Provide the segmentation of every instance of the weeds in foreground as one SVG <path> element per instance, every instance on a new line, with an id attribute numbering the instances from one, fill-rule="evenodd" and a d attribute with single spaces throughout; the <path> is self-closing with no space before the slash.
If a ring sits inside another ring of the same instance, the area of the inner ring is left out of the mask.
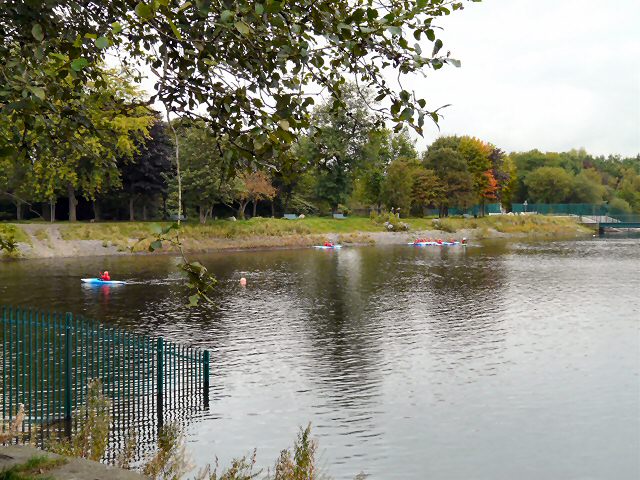
<path id="1" fill-rule="evenodd" d="M 315 455 L 317 448 L 317 442 L 311 438 L 311 426 L 310 424 L 303 430 L 301 430 L 294 445 L 293 457 L 289 450 L 283 450 L 275 466 L 275 474 L 272 480 L 315 480 L 317 476 L 315 461 Z"/>
<path id="2" fill-rule="evenodd" d="M 0 480 L 52 480 L 51 476 L 41 476 L 49 471 L 67 463 L 67 460 L 63 458 L 49 458 L 45 456 L 33 456 L 26 461 L 25 463 L 17 465 L 5 470 L 0 471 Z"/>
<path id="3" fill-rule="evenodd" d="M 25 417 L 25 411 L 24 406 L 21 402 L 18 406 L 16 414 L 14 420 L 6 424 L 0 425 L 0 444 L 10 441 L 23 435 L 22 429 L 22 425 Z"/>
<path id="4" fill-rule="evenodd" d="M 56 440 L 48 444 L 46 449 L 54 453 L 70 457 L 76 457 L 99 461 L 103 458 L 107 447 L 111 420 L 109 400 L 102 394 L 102 383 L 98 380 L 93 380 L 88 385 L 87 404 L 78 413 L 79 428 L 72 438 Z M 154 480 L 180 480 L 185 478 L 192 469 L 186 450 L 184 434 L 176 424 L 167 424 L 159 434 L 157 452 L 142 466 L 142 472 L 148 477 Z M 269 470 L 262 478 L 266 480 L 320 480 L 325 477 L 319 473 L 316 463 L 317 442 L 311 437 L 311 424 L 300 430 L 292 448 L 282 450 L 274 466 L 273 473 Z M 217 458 L 214 467 L 210 465 L 196 474 L 192 480 L 253 480 L 263 475 L 261 470 L 255 471 L 257 453 L 255 449 L 251 455 L 234 459 L 229 467 L 219 472 Z M 135 454 L 137 443 L 136 436 L 132 434 L 115 462 L 121 468 L 130 469 Z M 21 434 L 21 426 L 25 416 L 24 407 L 20 405 L 15 420 L 4 429 L 0 437 L 0 441 L 12 440 Z M 0 473 L 0 480 L 32 480 L 31 472 L 48 470 L 44 467 L 37 470 L 33 465 L 23 470 L 11 469 Z M 55 468 L 59 465 L 49 459 L 49 470 Z M 363 479 L 365 475 L 361 474 L 356 478 Z"/>
<path id="5" fill-rule="evenodd" d="M 111 420 L 110 411 L 110 401 L 102 394 L 102 383 L 98 380 L 93 380 L 88 384 L 87 404 L 82 408 L 77 416 L 79 427 L 77 432 L 69 439 L 64 438 L 53 441 L 47 446 L 47 450 L 63 455 L 73 457 L 86 458 L 97 462 L 103 457 L 107 447 Z"/>
<path id="6" fill-rule="evenodd" d="M 186 453 L 184 436 L 178 427 L 174 424 L 170 424 L 163 427 L 159 435 L 158 444 L 158 450 L 155 456 L 150 459 L 143 468 L 143 473 L 150 478 L 154 480 L 179 480 L 191 470 Z"/>

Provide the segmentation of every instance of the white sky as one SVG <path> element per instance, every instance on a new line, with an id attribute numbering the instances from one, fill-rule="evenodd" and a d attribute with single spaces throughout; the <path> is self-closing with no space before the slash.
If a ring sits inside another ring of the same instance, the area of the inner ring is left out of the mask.
<path id="1" fill-rule="evenodd" d="M 429 126 L 419 144 L 422 149 L 441 134 L 470 134 L 491 142 L 507 151 L 521 151 L 537 148 L 543 151 L 560 151 L 583 147 L 593 154 L 610 154 L 637 155 L 640 151 L 640 0 L 485 0 L 480 3 L 468 3 L 465 9 L 441 20 L 444 51 L 451 50 L 453 57 L 463 61 L 460 70 L 449 66 L 406 84 L 427 100 L 430 107 L 452 103 L 443 113 L 439 133 L 435 126 Z"/>
<path id="2" fill-rule="evenodd" d="M 429 108 L 452 104 L 442 112 L 439 131 L 433 123 L 426 123 L 424 137 L 417 140 L 421 151 L 440 135 L 458 134 L 476 136 L 507 151 L 523 151 L 537 148 L 543 151 L 562 151 L 581 147 L 596 155 L 620 154 L 629 156 L 640 154 L 640 0 L 484 0 L 480 3 L 466 2 L 465 9 L 438 20 L 437 24 L 445 29 L 439 34 L 444 42 L 443 53 L 450 49 L 452 57 L 462 61 L 462 68 L 446 66 L 436 72 L 428 70 L 426 79 L 418 76 L 403 82 L 405 88 L 416 91 L 418 96 L 427 99 Z M 153 79 L 147 79 L 143 87 L 153 91 Z M 423 44 L 424 53 L 430 52 L 432 44 Z"/>

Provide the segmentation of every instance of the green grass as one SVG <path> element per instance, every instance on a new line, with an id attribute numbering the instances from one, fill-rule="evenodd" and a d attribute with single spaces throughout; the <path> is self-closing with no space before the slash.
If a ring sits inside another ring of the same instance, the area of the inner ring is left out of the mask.
<path id="1" fill-rule="evenodd" d="M 30 243 L 29 237 L 22 229 L 17 226 L 13 224 L 8 224 L 0 223 L 0 236 L 7 237 L 13 237 L 17 242 Z"/>
<path id="2" fill-rule="evenodd" d="M 43 241 L 49 240 L 49 236 L 47 231 L 44 229 L 39 229 L 34 232 L 34 238 L 35 236 L 38 240 Z"/>
<path id="3" fill-rule="evenodd" d="M 25 463 L 17 465 L 8 469 L 0 471 L 0 480 L 45 480 L 52 479 L 52 477 L 45 475 L 45 472 L 56 468 L 68 462 L 63 458 L 52 459 L 43 455 L 41 456 L 34 456 L 28 459 Z"/>
<path id="4" fill-rule="evenodd" d="M 237 246 L 244 248 L 271 246 L 276 242 L 284 246 L 305 245 L 327 234 L 338 234 L 346 239 L 357 234 L 362 238 L 353 238 L 353 243 L 369 243 L 366 233 L 385 231 L 385 226 L 366 217 L 349 217 L 345 219 L 336 219 L 329 217 L 308 217 L 303 219 L 293 220 L 266 218 L 255 218 L 243 221 L 215 220 L 203 225 L 192 222 L 183 223 L 182 237 L 188 249 L 201 250 L 220 247 L 221 243 L 225 244 L 222 248 L 234 248 L 231 242 L 238 241 Z M 477 230 L 478 238 L 490 236 L 490 229 L 506 234 L 563 235 L 587 231 L 570 218 L 535 215 L 503 215 L 468 219 L 460 217 L 437 219 L 431 217 L 421 218 L 404 218 L 400 220 L 409 224 L 411 231 L 437 230 L 452 233 L 467 229 Z M 124 252 L 138 239 L 145 239 L 135 245 L 135 250 L 145 250 L 153 239 L 158 226 L 167 226 L 169 222 L 122 222 L 77 223 L 59 223 L 60 233 L 63 240 L 97 240 L 105 247 L 112 245 Z M 0 224 L 0 234 L 11 231 L 20 241 L 28 241 L 28 237 L 16 225 Z M 40 238 L 40 231 L 36 231 L 36 237 Z"/>
<path id="5" fill-rule="evenodd" d="M 572 218 L 535 215 L 497 215 L 471 219 L 461 218 L 444 218 L 437 221 L 438 228 L 444 231 L 453 233 L 465 229 L 493 229 L 502 233 L 537 234 L 557 234 L 581 231 L 586 228 L 577 224 Z"/>

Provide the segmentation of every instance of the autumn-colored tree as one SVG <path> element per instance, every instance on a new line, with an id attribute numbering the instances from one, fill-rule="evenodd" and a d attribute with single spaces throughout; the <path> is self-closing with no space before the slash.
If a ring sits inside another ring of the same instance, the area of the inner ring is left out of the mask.
<path id="1" fill-rule="evenodd" d="M 497 199 L 498 183 L 493 174 L 491 170 L 487 170 L 484 174 L 485 178 L 486 178 L 485 187 L 482 193 L 482 199 L 493 200 Z"/>
<path id="2" fill-rule="evenodd" d="M 270 179 L 264 171 L 243 172 L 239 177 L 241 185 L 237 191 L 236 198 L 239 204 L 238 215 L 240 219 L 245 219 L 245 209 L 249 202 L 253 202 L 253 216 L 256 216 L 257 201 L 265 199 L 273 199 L 276 193 L 276 189 L 273 186 Z"/>
<path id="3" fill-rule="evenodd" d="M 412 207 L 420 211 L 424 208 L 436 203 L 442 196 L 444 192 L 443 186 L 440 181 L 434 170 L 427 169 L 420 167 L 415 169 L 413 176 L 412 195 Z"/>

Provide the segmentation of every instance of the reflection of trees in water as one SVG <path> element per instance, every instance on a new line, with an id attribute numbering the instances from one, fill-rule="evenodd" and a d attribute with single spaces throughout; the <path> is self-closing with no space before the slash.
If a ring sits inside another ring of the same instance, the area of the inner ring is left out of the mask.
<path id="1" fill-rule="evenodd" d="M 470 253 L 457 257 L 443 256 L 442 261 L 429 267 L 428 284 L 429 296 L 426 311 L 427 322 L 435 342 L 445 349 L 463 349 L 468 359 L 477 356 L 486 356 L 486 351 L 499 349 L 506 335 L 503 325 L 503 313 L 507 284 L 503 256 L 487 256 L 484 252 Z"/>
<path id="2" fill-rule="evenodd" d="M 342 408 L 357 408 L 373 403 L 378 395 L 378 387 L 381 382 L 381 348 L 378 328 L 373 317 L 368 316 L 368 293 L 362 285 L 366 284 L 362 249 L 351 249 L 338 252 L 323 252 L 331 255 L 313 255 L 312 275 L 306 275 L 300 292 L 309 300 L 305 320 L 310 352 L 314 360 L 311 380 L 318 382 L 327 392 L 331 402 Z"/>

